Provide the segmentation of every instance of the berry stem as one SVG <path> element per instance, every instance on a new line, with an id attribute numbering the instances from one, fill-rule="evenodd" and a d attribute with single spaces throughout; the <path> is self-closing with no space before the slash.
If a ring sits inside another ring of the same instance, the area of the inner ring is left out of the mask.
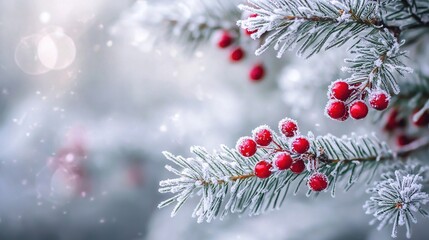
<path id="1" fill-rule="evenodd" d="M 314 22 L 338 22 L 337 18 L 322 17 L 314 16 L 309 17 L 297 16 L 284 16 L 284 19 L 293 21 L 296 20 L 302 20 Z M 358 23 L 363 24 L 374 27 L 374 28 L 379 29 L 379 26 L 381 22 L 380 20 L 376 18 L 366 19 L 362 19 L 357 16 L 354 12 L 350 10 L 349 13 L 350 13 L 353 20 Z M 345 12 L 343 10 L 338 11 L 339 17 Z"/>
<path id="2" fill-rule="evenodd" d="M 229 180 L 234 182 L 238 180 L 246 179 L 248 178 L 255 177 L 255 174 L 253 173 L 248 173 L 250 174 L 237 175 L 229 177 Z M 201 179 L 198 179 L 198 181 L 200 181 L 202 185 L 208 185 L 212 184 L 212 182 Z M 227 181 L 220 179 L 216 181 L 219 184 L 223 184 L 227 183 Z"/>
<path id="3" fill-rule="evenodd" d="M 277 146 L 277 149 L 281 150 L 285 150 L 279 145 L 281 144 L 277 143 L 273 138 L 272 142 Z"/>

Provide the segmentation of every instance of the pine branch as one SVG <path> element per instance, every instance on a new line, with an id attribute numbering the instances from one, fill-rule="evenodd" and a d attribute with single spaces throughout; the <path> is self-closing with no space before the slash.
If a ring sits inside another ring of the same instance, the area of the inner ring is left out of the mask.
<path id="1" fill-rule="evenodd" d="M 166 166 L 167 169 L 177 175 L 177 178 L 161 181 L 159 192 L 164 193 L 172 193 L 176 195 L 158 204 L 160 208 L 176 203 L 171 215 L 174 216 L 184 203 L 191 197 L 200 195 L 200 200 L 194 211 L 193 216 L 198 218 L 198 222 L 205 220 L 209 222 L 217 217 L 222 218 L 230 213 L 256 215 L 271 209 L 279 208 L 283 203 L 292 184 L 296 184 L 294 194 L 298 192 L 302 183 L 306 182 L 310 175 L 316 171 L 326 175 L 329 183 L 328 188 L 334 198 L 337 183 L 346 181 L 345 190 L 347 190 L 365 174 L 367 181 L 371 181 L 379 164 L 406 156 L 412 152 L 428 146 L 428 139 L 413 148 L 401 152 L 393 153 L 385 143 L 372 136 L 354 136 L 340 138 L 330 135 L 315 137 L 309 133 L 307 138 L 310 142 L 310 149 L 304 154 L 294 154 L 290 147 L 291 139 L 279 136 L 273 133 L 273 145 L 266 147 L 259 147 L 255 155 L 247 158 L 242 156 L 237 150 L 222 146 L 220 151 L 210 154 L 202 147 L 192 147 L 191 151 L 196 157 L 186 159 L 180 156 L 176 156 L 164 151 L 166 158 L 174 163 L 177 167 Z M 308 169 L 299 174 L 288 171 L 283 171 L 273 167 L 271 176 L 265 179 L 258 178 L 254 171 L 255 167 L 262 159 L 269 160 L 278 152 L 286 152 L 292 154 L 294 158 L 305 161 Z M 311 195 L 314 191 L 308 190 L 307 196 Z"/>
<path id="2" fill-rule="evenodd" d="M 251 37 L 258 38 L 264 35 L 265 41 L 256 52 L 257 56 L 273 45 L 278 52 L 277 56 L 281 57 L 286 50 L 292 50 L 298 47 L 297 54 L 309 57 L 323 50 L 341 46 L 348 42 L 351 46 L 348 50 L 355 57 L 344 61 L 350 65 L 341 69 L 352 74 L 349 78 L 342 80 L 353 86 L 353 92 L 346 105 L 356 100 L 365 100 L 373 92 L 382 90 L 388 93 L 399 94 L 396 72 L 401 76 L 405 73 L 413 72 L 411 68 L 405 66 L 400 59 L 407 53 L 399 48 L 405 43 L 397 41 L 401 31 L 398 27 L 390 26 L 383 22 L 379 3 L 375 1 L 349 0 L 336 1 L 318 0 L 311 1 L 303 0 L 292 1 L 282 0 L 248 0 L 250 5 L 239 5 L 241 10 L 259 14 L 254 18 L 249 18 L 237 22 L 243 28 L 256 31 Z"/>
<path id="3" fill-rule="evenodd" d="M 258 56 L 270 46 L 274 44 L 274 48 L 278 51 L 278 57 L 281 57 L 286 50 L 291 50 L 299 46 L 297 54 L 309 57 L 319 52 L 324 49 L 329 49 L 333 47 L 338 47 L 351 40 L 359 40 L 359 37 L 373 34 L 383 29 L 383 24 L 378 13 L 376 2 L 351 0 L 329 2 L 325 0 L 306 1 L 306 0 L 289 1 L 285 0 L 249 0 L 249 5 L 238 5 L 241 10 L 258 14 L 258 17 L 238 21 L 238 25 L 249 30 L 258 30 L 253 35 L 254 38 L 259 38 L 264 34 L 269 34 L 264 43 L 256 52 Z"/>
<path id="4" fill-rule="evenodd" d="M 237 0 L 183 0 L 174 4 L 162 5 L 159 4 L 140 7 L 136 9 L 135 17 L 140 23 L 144 29 L 149 29 L 155 44 L 161 42 L 169 41 L 184 46 L 185 50 L 192 51 L 202 44 L 208 42 L 213 34 L 219 30 L 228 30 L 238 34 L 239 28 L 234 24 L 241 17 L 241 13 L 237 9 L 235 4 L 239 2 Z"/>

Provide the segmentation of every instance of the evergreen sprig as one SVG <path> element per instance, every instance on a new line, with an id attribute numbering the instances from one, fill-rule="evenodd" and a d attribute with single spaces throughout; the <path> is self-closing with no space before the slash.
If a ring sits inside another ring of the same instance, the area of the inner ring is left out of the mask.
<path id="1" fill-rule="evenodd" d="M 377 10 L 378 4 L 374 1 L 368 1 L 352 0 L 338 1 L 316 0 L 312 1 L 304 0 L 291 1 L 283 0 L 248 0 L 249 5 L 238 5 L 241 10 L 259 14 L 254 18 L 250 18 L 238 21 L 238 25 L 246 29 L 258 31 L 251 36 L 257 39 L 264 34 L 270 34 L 266 38 L 264 44 L 255 52 L 258 56 L 273 44 L 278 53 L 278 57 L 281 57 L 286 50 L 291 50 L 298 46 L 297 54 L 309 57 L 319 52 L 324 49 L 328 49 L 340 46 L 351 40 L 358 40 L 360 37 L 380 31 L 383 27 L 379 14 Z"/>
<path id="2" fill-rule="evenodd" d="M 192 147 L 191 152 L 196 156 L 188 159 L 179 156 L 175 156 L 168 152 L 164 152 L 165 157 L 176 165 L 176 168 L 168 165 L 165 167 L 179 177 L 161 181 L 159 192 L 164 193 L 171 193 L 175 195 L 159 204 L 160 208 L 176 203 L 171 215 L 174 216 L 184 203 L 191 197 L 196 195 L 200 197 L 200 201 L 195 208 L 193 216 L 198 218 L 198 222 L 205 221 L 209 222 L 216 217 L 222 218 L 230 213 L 236 213 L 254 215 L 280 207 L 284 201 L 292 183 L 297 185 L 293 191 L 295 195 L 311 173 L 311 165 L 313 160 L 319 163 L 318 171 L 328 176 L 330 193 L 334 197 L 337 184 L 340 180 L 345 180 L 345 190 L 349 189 L 363 174 L 367 174 L 367 180 L 371 179 L 380 163 L 396 158 L 387 145 L 373 136 L 353 136 L 340 138 L 330 135 L 315 137 L 309 132 L 308 138 L 312 144 L 309 152 L 300 156 L 301 160 L 306 158 L 308 170 L 298 175 L 289 171 L 274 171 L 268 179 L 260 179 L 254 175 L 254 166 L 262 159 L 266 159 L 274 153 L 269 149 L 260 148 L 255 155 L 249 158 L 243 157 L 234 149 L 222 146 L 220 151 L 211 154 L 201 147 Z M 289 150 L 289 144 L 287 139 L 274 135 L 274 140 L 282 149 Z M 307 196 L 311 195 L 312 191 L 308 190 Z"/>
<path id="3" fill-rule="evenodd" d="M 406 52 L 400 49 L 404 42 L 399 42 L 398 37 L 401 31 L 398 27 L 386 25 L 382 17 L 379 1 L 347 0 L 336 1 L 320 0 L 299 0 L 295 1 L 279 0 L 248 0 L 249 4 L 238 6 L 242 10 L 258 14 L 259 16 L 238 21 L 238 25 L 249 30 L 256 31 L 251 37 L 256 38 L 264 37 L 265 41 L 256 52 L 257 56 L 273 45 L 278 52 L 277 56 L 281 57 L 286 50 L 292 50 L 298 47 L 297 54 L 309 57 L 323 50 L 341 46 L 347 43 L 351 46 L 347 49 L 354 57 L 345 61 L 350 65 L 342 68 L 353 75 L 345 80 L 350 84 L 358 84 L 360 89 L 354 92 L 356 98 L 367 96 L 364 92 L 370 92 L 382 89 L 390 93 L 398 94 L 397 72 L 400 76 L 413 70 L 403 64 L 401 58 Z"/>

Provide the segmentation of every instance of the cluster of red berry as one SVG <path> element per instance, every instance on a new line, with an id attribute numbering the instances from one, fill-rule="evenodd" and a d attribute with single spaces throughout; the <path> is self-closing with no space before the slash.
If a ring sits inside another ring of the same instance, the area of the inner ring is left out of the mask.
<path id="1" fill-rule="evenodd" d="M 349 116 L 356 120 L 365 118 L 368 113 L 368 107 L 364 100 L 368 94 L 366 93 L 367 84 L 359 83 L 351 86 L 345 81 L 340 79 L 332 83 L 329 90 L 328 95 L 330 99 L 327 104 L 325 110 L 326 113 L 330 118 L 341 121 L 345 121 Z M 390 95 L 383 90 L 373 90 L 369 93 L 368 102 L 373 109 L 381 111 L 386 109 L 389 104 L 390 99 Z"/>
<path id="2" fill-rule="evenodd" d="M 409 144 L 413 142 L 418 139 L 418 136 L 410 134 L 411 133 L 406 133 L 406 129 L 410 122 L 414 127 L 421 128 L 427 128 L 429 124 L 429 110 L 425 110 L 424 112 L 419 115 L 416 115 L 420 112 L 420 108 L 415 109 L 410 116 L 405 115 L 405 116 L 401 115 L 399 110 L 397 107 L 393 107 L 387 115 L 383 129 L 387 132 L 396 135 L 396 142 L 398 146 L 404 146 Z M 418 133 L 422 133 L 419 130 Z"/>
<path id="3" fill-rule="evenodd" d="M 231 32 L 224 30 L 219 36 L 217 40 L 217 46 L 220 48 L 225 49 L 230 47 L 230 53 L 229 57 L 231 62 L 238 62 L 244 59 L 246 54 L 243 48 L 237 44 L 233 43 L 238 41 Z M 249 79 L 254 82 L 257 82 L 263 79 L 265 75 L 265 68 L 263 64 L 259 63 L 253 65 L 249 72 Z M 245 29 L 242 34 L 249 36 L 257 31 L 252 31 Z M 256 14 L 252 14 L 248 17 L 256 17 Z"/>
<path id="4" fill-rule="evenodd" d="M 270 177 L 273 172 L 278 171 L 290 170 L 293 174 L 300 174 L 305 170 L 306 166 L 304 160 L 309 160 L 305 157 L 310 148 L 310 142 L 306 137 L 299 135 L 298 126 L 295 120 L 289 118 L 285 118 L 279 122 L 279 130 L 282 134 L 289 142 L 289 150 L 283 147 L 273 139 L 273 131 L 267 126 L 260 126 L 252 131 L 253 135 L 252 137 L 243 137 L 238 140 L 236 147 L 237 151 L 244 157 L 250 157 L 255 154 L 258 148 L 263 148 L 271 151 L 268 156 L 261 160 L 255 165 L 254 172 L 255 176 L 263 179 Z M 313 168 L 314 172 L 308 179 L 307 183 L 310 189 L 314 191 L 321 191 L 327 188 L 328 184 L 328 178 L 324 174 L 317 171 L 317 168 Z"/>

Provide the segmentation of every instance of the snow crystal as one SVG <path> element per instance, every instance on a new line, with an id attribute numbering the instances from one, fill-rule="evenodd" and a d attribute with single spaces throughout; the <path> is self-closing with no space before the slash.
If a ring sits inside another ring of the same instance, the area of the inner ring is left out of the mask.
<path id="1" fill-rule="evenodd" d="M 314 27 L 308 31 L 310 32 L 308 33 L 312 34 L 318 31 L 319 28 L 315 27 Z"/>
<path id="2" fill-rule="evenodd" d="M 273 22 L 277 20 L 282 20 L 283 18 L 283 16 L 281 15 L 272 15 L 268 17 L 267 17 L 269 22 Z"/>
<path id="3" fill-rule="evenodd" d="M 341 23 L 342 22 L 348 21 L 350 18 L 351 16 L 352 15 L 345 12 L 342 12 L 344 13 L 340 15 L 336 20 Z"/>
<path id="4" fill-rule="evenodd" d="M 295 20 L 288 28 L 289 31 L 293 32 L 297 30 L 301 24 L 305 21 L 301 20 Z"/>
<path id="5" fill-rule="evenodd" d="M 380 68 L 382 66 L 383 62 L 379 57 L 375 62 L 374 60 L 374 66 L 377 66 L 375 67 Z"/>

